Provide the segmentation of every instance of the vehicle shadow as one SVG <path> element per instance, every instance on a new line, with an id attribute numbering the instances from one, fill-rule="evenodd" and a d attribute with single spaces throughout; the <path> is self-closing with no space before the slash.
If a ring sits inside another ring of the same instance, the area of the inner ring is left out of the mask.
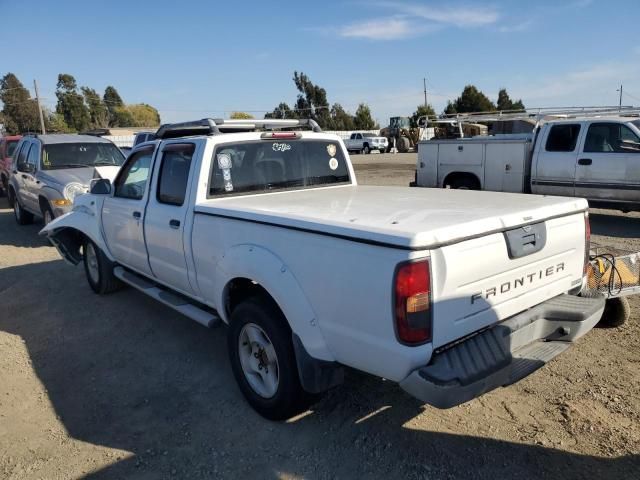
<path id="1" fill-rule="evenodd" d="M 44 237 L 40 237 L 38 233 L 43 227 L 42 221 L 36 217 L 33 224 L 29 225 L 18 225 L 15 220 L 13 209 L 10 208 L 6 196 L 0 199 L 0 246 L 5 245 L 9 245 L 18 247 L 35 248 L 45 246 L 50 246 L 49 242 Z"/>
<path id="2" fill-rule="evenodd" d="M 592 234 L 597 235 L 622 238 L 640 238 L 640 217 L 633 217 L 621 214 L 593 212 L 589 214 Z"/>
<path id="3" fill-rule="evenodd" d="M 640 467 L 640 456 L 630 456 L 607 459 L 546 447 L 465 435 L 411 429 L 410 421 L 426 409 L 391 382 L 348 371 L 346 383 L 332 391 L 306 416 L 284 424 L 265 421 L 245 403 L 235 383 L 227 358 L 225 328 L 207 330 L 130 288 L 102 298 L 91 293 L 79 268 L 72 269 L 59 260 L 3 269 L 0 278 L 0 304 L 5 307 L 0 319 L 0 330 L 23 338 L 34 370 L 45 389 L 59 421 L 73 438 L 92 444 L 133 452 L 132 456 L 86 475 L 86 479 L 195 477 L 294 478 L 542 478 L 626 478 Z M 440 411 L 428 408 L 429 415 L 440 416 Z"/>

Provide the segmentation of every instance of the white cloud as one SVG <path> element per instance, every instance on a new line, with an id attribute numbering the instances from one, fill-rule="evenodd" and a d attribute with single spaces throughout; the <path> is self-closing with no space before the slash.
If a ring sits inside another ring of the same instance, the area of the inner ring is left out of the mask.
<path id="1" fill-rule="evenodd" d="M 338 28 L 339 35 L 343 37 L 356 38 L 361 38 L 373 40 L 392 40 L 410 38 L 436 29 L 432 26 L 418 25 L 411 21 L 405 18 L 382 18 L 380 19 L 373 19 L 354 23 Z"/>
<path id="2" fill-rule="evenodd" d="M 475 27 L 490 25 L 496 23 L 501 16 L 493 6 L 477 6 L 461 5 L 450 7 L 433 7 L 408 3 L 392 2 L 382 2 L 379 5 L 394 9 L 399 13 L 447 25 L 451 25 L 462 28 Z"/>
<path id="3" fill-rule="evenodd" d="M 534 22 L 532 19 L 528 19 L 519 23 L 508 25 L 504 25 L 498 28 L 498 32 L 505 33 L 522 32 L 530 29 Z"/>
<path id="4" fill-rule="evenodd" d="M 537 81 L 512 86 L 509 90 L 512 98 L 522 98 L 525 104 L 530 107 L 585 105 L 607 105 L 617 104 L 617 96 L 616 89 L 621 84 L 633 84 L 640 74 L 640 66 L 632 62 L 608 62 L 558 74 L 558 75 L 542 77 Z"/>

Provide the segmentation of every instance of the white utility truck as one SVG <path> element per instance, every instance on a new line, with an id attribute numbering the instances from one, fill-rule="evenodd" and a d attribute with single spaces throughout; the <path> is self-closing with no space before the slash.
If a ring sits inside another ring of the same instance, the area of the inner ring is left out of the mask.
<path id="1" fill-rule="evenodd" d="M 422 187 L 435 187 L 527 193 L 582 197 L 588 199 L 591 205 L 628 211 L 640 209 L 640 128 L 639 109 L 621 108 L 614 111 L 607 108 L 564 111 L 547 111 L 531 115 L 470 115 L 457 117 L 458 122 L 488 122 L 533 118 L 531 133 L 507 134 L 451 139 L 428 140 L 419 143 L 415 185 Z"/>
<path id="2" fill-rule="evenodd" d="M 312 120 L 204 120 L 160 127 L 155 140 L 135 146 L 113 183 L 106 179 L 95 179 L 90 193 L 76 197 L 73 211 L 51 222 L 42 230 L 71 264 L 83 263 L 89 285 L 98 294 L 108 293 L 124 282 L 205 326 L 228 324 L 228 349 L 233 373 L 248 402 L 266 418 L 282 419 L 304 410 L 317 395 L 340 383 L 346 366 L 394 381 L 415 397 L 441 408 L 452 407 L 498 387 L 519 381 L 562 352 L 599 322 L 605 300 L 575 296 L 583 284 L 589 232 L 586 200 L 579 199 L 449 190 L 359 186 L 343 142 L 337 136 L 323 133 Z"/>

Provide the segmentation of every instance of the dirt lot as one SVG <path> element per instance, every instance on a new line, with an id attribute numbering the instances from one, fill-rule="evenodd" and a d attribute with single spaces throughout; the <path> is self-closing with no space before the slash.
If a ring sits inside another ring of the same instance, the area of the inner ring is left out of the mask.
<path id="1" fill-rule="evenodd" d="M 596 329 L 556 360 L 517 385 L 491 393 L 459 407 L 443 411 L 421 405 L 390 382 L 348 371 L 346 384 L 330 392 L 311 412 L 284 424 L 265 421 L 246 405 L 234 382 L 227 359 L 224 328 L 208 330 L 130 289 L 102 298 L 91 293 L 81 268 L 66 266 L 53 248 L 36 235 L 40 225 L 17 227 L 4 199 L 0 199 L 0 478 L 279 478 L 416 478 L 435 479 L 466 478 L 640 478 L 640 301 L 632 298 L 632 323 L 620 329 Z M 406 185 L 413 176 L 414 155 L 354 156 L 361 183 Z M 591 217 L 596 241 L 640 251 L 640 215 L 597 210 Z"/>

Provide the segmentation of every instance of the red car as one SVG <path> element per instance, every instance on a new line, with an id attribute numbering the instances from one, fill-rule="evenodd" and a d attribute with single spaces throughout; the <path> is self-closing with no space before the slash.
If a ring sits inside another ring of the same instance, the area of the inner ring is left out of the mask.
<path id="1" fill-rule="evenodd" d="M 13 153 L 18 143 L 22 136 L 18 135 L 6 136 L 0 139 L 0 188 L 6 195 L 9 177 L 12 167 L 13 158 Z"/>

